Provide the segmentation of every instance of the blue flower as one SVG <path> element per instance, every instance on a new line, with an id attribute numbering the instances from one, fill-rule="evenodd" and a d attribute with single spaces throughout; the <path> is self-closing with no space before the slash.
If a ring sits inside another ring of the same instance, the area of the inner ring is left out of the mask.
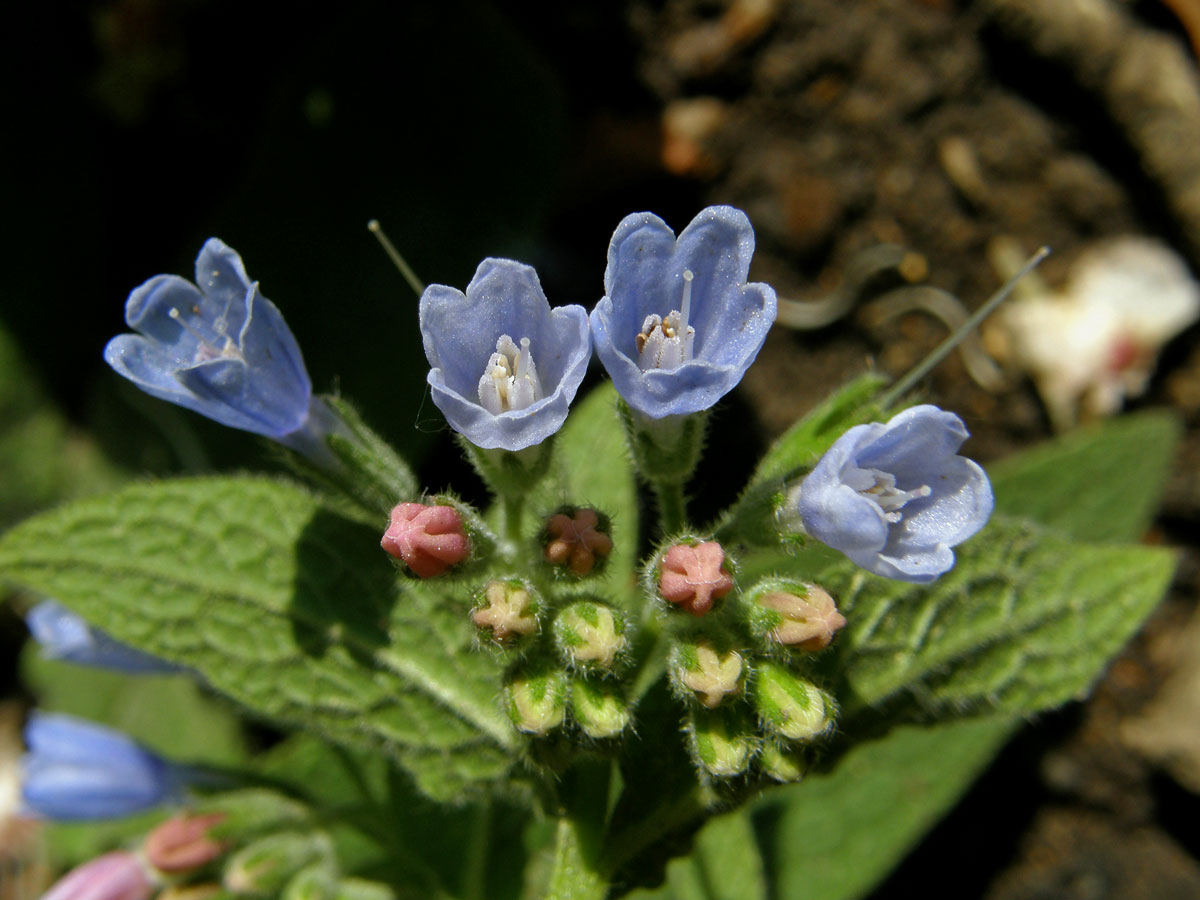
<path id="1" fill-rule="evenodd" d="M 304 429 L 310 425 L 311 384 L 297 344 L 277 308 L 259 292 L 258 284 L 249 280 L 239 254 L 214 237 L 205 243 L 196 260 L 196 285 L 174 275 L 157 275 L 134 290 L 126 301 L 126 323 L 139 333 L 113 337 L 104 350 L 105 359 L 116 371 L 153 396 L 178 404 L 226 425 L 288 443 L 308 444 Z"/>
<path id="2" fill-rule="evenodd" d="M 120 733 L 71 716 L 33 712 L 27 724 L 24 735 L 28 751 L 22 762 L 22 797 L 28 811 L 51 820 L 74 821 L 124 817 L 176 799 L 182 787 L 180 775 L 173 766 Z"/>
<path id="3" fill-rule="evenodd" d="M 986 522 L 993 508 L 992 489 L 984 471 L 974 462 L 955 453 L 969 434 L 960 418 L 931 405 L 918 405 L 895 416 L 886 424 L 874 423 L 852 427 L 833 444 L 790 498 L 806 532 L 875 574 L 915 583 L 929 582 L 954 566 L 955 557 L 950 548 L 973 536 Z"/>
<path id="4" fill-rule="evenodd" d="M 33 637 L 41 645 L 43 656 L 77 664 L 118 670 L 138 674 L 176 672 L 179 667 L 151 655 L 118 642 L 100 630 L 92 627 L 80 616 L 54 600 L 46 600 L 33 607 L 26 615 L 26 622 Z"/>
<path id="5" fill-rule="evenodd" d="M 704 208 L 677 238 L 660 218 L 648 212 L 628 215 L 617 227 L 609 246 L 604 295 L 590 315 L 596 352 L 621 396 L 634 409 L 653 419 L 708 410 L 739 382 L 759 351 L 776 316 L 776 292 L 766 284 L 746 282 L 755 240 L 747 215 L 727 205 Z"/>
<path id="6" fill-rule="evenodd" d="M 561 427 L 590 360 L 591 346 L 587 314 L 581 306 L 550 307 L 533 268 L 509 259 L 489 258 L 481 262 L 465 293 L 449 286 L 430 284 L 421 296 L 419 318 L 425 353 L 431 366 L 428 378 L 433 400 L 452 427 L 479 448 L 515 451 L 539 444 Z"/>

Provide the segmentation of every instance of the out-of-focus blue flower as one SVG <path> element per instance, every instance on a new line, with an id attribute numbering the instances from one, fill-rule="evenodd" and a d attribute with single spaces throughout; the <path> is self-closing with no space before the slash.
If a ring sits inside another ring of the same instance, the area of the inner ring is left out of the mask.
<path id="1" fill-rule="evenodd" d="M 119 670 L 132 673 L 160 673 L 178 671 L 179 667 L 117 641 L 102 631 L 91 626 L 80 616 L 54 600 L 45 600 L 31 609 L 26 616 L 26 622 L 33 637 L 40 644 L 44 657 L 78 664 Z"/>
<path id="2" fill-rule="evenodd" d="M 710 408 L 739 382 L 759 351 L 776 315 L 776 295 L 770 285 L 746 282 L 754 246 L 754 232 L 744 212 L 726 205 L 704 208 L 676 239 L 674 232 L 658 217 L 650 213 L 629 214 L 617 227 L 609 246 L 604 295 L 590 315 L 596 352 L 621 396 L 632 408 L 652 418 L 693 413 Z"/>
<path id="3" fill-rule="evenodd" d="M 955 558 L 950 548 L 973 536 L 986 522 L 994 506 L 991 486 L 984 471 L 974 462 L 955 453 L 969 435 L 960 417 L 928 404 L 902 411 L 886 424 L 874 423 L 852 427 L 834 443 L 790 498 L 806 532 L 849 557 L 856 564 L 878 575 L 909 582 L 926 583 L 952 568 Z"/>
<path id="4" fill-rule="evenodd" d="M 177 798 L 182 786 L 179 770 L 121 733 L 72 716 L 33 712 L 27 724 L 24 737 L 28 752 L 22 761 L 22 798 L 28 811 L 48 819 L 59 821 L 93 820 L 125 817 Z"/>
<path id="5" fill-rule="evenodd" d="M 149 394 L 196 411 L 227 426 L 259 434 L 286 443 L 309 444 L 311 384 L 297 344 L 278 309 L 259 292 L 258 284 L 249 280 L 239 254 L 214 237 L 205 243 L 196 260 L 196 285 L 174 275 L 157 275 L 134 290 L 126 301 L 126 322 L 138 333 L 113 337 L 104 350 L 105 359 L 115 370 Z"/>
<path id="6" fill-rule="evenodd" d="M 452 427 L 479 448 L 515 451 L 539 444 L 561 427 L 590 360 L 591 343 L 586 310 L 577 305 L 550 308 L 534 268 L 509 259 L 489 258 L 481 262 L 465 293 L 446 285 L 429 285 L 421 296 L 419 318 L 425 352 L 431 367 L 428 378 L 433 400 Z"/>

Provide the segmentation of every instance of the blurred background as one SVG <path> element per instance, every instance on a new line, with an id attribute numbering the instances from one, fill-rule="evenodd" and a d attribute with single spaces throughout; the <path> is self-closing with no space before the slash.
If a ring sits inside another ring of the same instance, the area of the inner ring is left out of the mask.
<path id="1" fill-rule="evenodd" d="M 591 305 L 602 295 L 607 238 L 626 213 L 651 209 L 678 230 L 706 203 L 731 203 L 748 211 L 759 238 L 752 278 L 774 284 L 801 328 L 776 327 L 742 387 L 718 412 L 692 510 L 700 520 L 722 508 L 764 444 L 838 384 L 870 367 L 901 375 L 1044 243 L 1055 252 L 965 357 L 955 354 L 928 380 L 926 396 L 963 414 L 974 436 L 966 451 L 985 462 L 1125 407 L 1172 406 L 1189 426 L 1166 506 L 1150 539 L 1182 548 L 1174 593 L 1090 702 L 1043 719 L 1016 739 L 967 798 L 873 896 L 991 897 L 1200 897 L 1200 802 L 1187 786 L 1200 784 L 1200 691 L 1200 631 L 1191 625 L 1200 577 L 1200 350 L 1193 268 L 1200 252 L 1200 82 L 1190 41 L 1200 35 L 1200 4 L 1186 0 L 587 0 L 548 8 L 509 0 L 320 4 L 192 0 L 99 0 L 21 5 L 5 28 L 5 280 L 0 313 L 0 526 L 65 497 L 108 488 L 129 477 L 272 465 L 258 441 L 141 395 L 103 365 L 103 343 L 120 331 L 127 292 L 160 271 L 188 276 L 202 241 L 215 234 L 237 249 L 298 337 L 317 391 L 340 390 L 419 467 L 426 483 L 485 499 L 450 447 L 450 434 L 428 398 L 414 296 L 364 226 L 377 217 L 422 279 L 464 287 L 483 256 L 510 256 L 536 266 L 551 302 Z M 25 627 L 7 607 L 0 617 L 0 689 L 19 697 L 16 660 Z M 878 258 L 867 251 L 882 243 L 908 252 Z M 1163 694 L 1186 698 L 1162 713 Z"/>

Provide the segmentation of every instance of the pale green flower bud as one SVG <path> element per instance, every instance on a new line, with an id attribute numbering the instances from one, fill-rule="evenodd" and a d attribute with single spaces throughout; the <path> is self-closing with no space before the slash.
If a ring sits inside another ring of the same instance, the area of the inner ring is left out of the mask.
<path id="1" fill-rule="evenodd" d="M 263 837 L 241 849 L 230 858 L 224 870 L 224 882 L 226 889 L 234 893 L 275 894 L 301 869 L 323 858 L 328 858 L 332 853 L 328 837 L 321 833 L 284 832 Z"/>
<path id="2" fill-rule="evenodd" d="M 718 710 L 695 710 L 690 717 L 688 732 L 690 748 L 698 764 L 711 775 L 718 777 L 734 777 L 747 769 L 757 748 L 757 741 L 750 724 L 744 716 L 722 709 Z"/>
<path id="3" fill-rule="evenodd" d="M 311 813 L 307 806 L 282 794 L 262 788 L 248 788 L 217 794 L 202 801 L 195 809 L 196 814 L 219 814 L 224 818 L 210 830 L 213 836 L 219 839 L 233 839 L 240 843 L 250 836 L 289 829 L 301 829 L 307 827 L 311 820 Z"/>
<path id="4" fill-rule="evenodd" d="M 711 709 L 717 707 L 726 696 L 738 693 L 741 689 L 744 667 L 741 655 L 734 651 L 720 652 L 708 641 L 703 640 L 696 642 L 679 642 L 672 652 L 669 668 L 672 679 L 683 693 L 691 692 L 702 705 Z"/>
<path id="5" fill-rule="evenodd" d="M 788 783 L 799 782 L 805 776 L 807 765 L 800 752 L 793 749 L 786 748 L 772 741 L 766 743 L 761 752 L 759 760 L 762 770 L 767 776 L 780 783 Z"/>
<path id="6" fill-rule="evenodd" d="M 334 900 L 396 900 L 395 892 L 387 885 L 377 882 L 354 878 L 347 878 L 340 881 L 337 887 Z"/>
<path id="7" fill-rule="evenodd" d="M 623 698 L 612 688 L 583 679 L 574 679 L 571 689 L 571 705 L 573 717 L 585 734 L 594 739 L 604 739 L 616 737 L 625 729 L 630 720 L 630 712 Z"/>
<path id="8" fill-rule="evenodd" d="M 563 672 L 555 669 L 549 669 L 519 675 L 507 685 L 508 714 L 512 722 L 520 731 L 537 735 L 544 735 L 563 724 L 569 690 L 567 677 Z"/>
<path id="9" fill-rule="evenodd" d="M 832 728 L 836 712 L 833 698 L 807 680 L 799 677 L 777 663 L 765 662 L 757 667 L 753 690 L 754 702 L 763 725 L 770 731 L 792 740 L 805 741 L 817 738 Z"/>
<path id="10" fill-rule="evenodd" d="M 561 655 L 568 665 L 583 668 L 607 669 L 612 667 L 619 655 L 628 645 L 623 617 L 610 607 L 597 602 L 584 600 L 574 603 L 562 610 L 554 622 L 554 636 Z"/>
<path id="11" fill-rule="evenodd" d="M 301 870 L 288 882 L 281 895 L 279 900 L 334 900 L 338 886 L 338 880 L 334 866 L 326 860 L 308 866 Z"/>
<path id="12" fill-rule="evenodd" d="M 536 633 L 539 627 L 537 613 L 539 605 L 529 589 L 522 582 L 494 580 L 486 585 L 470 618 L 478 628 L 498 643 L 514 643 L 524 636 Z"/>

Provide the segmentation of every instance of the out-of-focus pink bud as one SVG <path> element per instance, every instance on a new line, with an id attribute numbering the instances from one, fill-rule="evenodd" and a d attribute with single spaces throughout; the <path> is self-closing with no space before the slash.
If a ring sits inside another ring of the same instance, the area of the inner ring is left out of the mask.
<path id="1" fill-rule="evenodd" d="M 454 507 L 443 505 L 431 506 L 408 502 L 397 505 L 391 512 L 391 523 L 381 541 L 381 545 L 389 554 L 404 561 L 411 571 L 422 578 L 436 576 L 466 559 L 471 551 L 461 514 Z"/>
<path id="2" fill-rule="evenodd" d="M 64 876 L 43 895 L 41 900 L 148 900 L 155 890 L 156 886 L 146 867 L 135 854 L 124 851 L 118 851 L 106 854 L 81 865 Z"/>
<path id="3" fill-rule="evenodd" d="M 580 508 L 571 515 L 558 513 L 549 518 L 546 527 L 547 541 L 545 547 L 545 559 L 553 565 L 564 566 L 577 576 L 583 576 L 592 571 L 598 557 L 607 557 L 613 548 L 613 541 L 601 526 L 599 512 L 590 508 Z"/>
<path id="4" fill-rule="evenodd" d="M 695 616 L 705 615 L 713 606 L 714 601 L 724 597 L 733 587 L 732 577 L 723 567 L 725 555 L 722 546 L 716 542 L 706 542 L 695 545 L 679 544 L 671 547 L 662 558 L 659 592 L 664 599 L 679 606 Z"/>
<path id="5" fill-rule="evenodd" d="M 191 816 L 183 815 L 174 817 L 160 824 L 147 835 L 143 847 L 147 858 L 152 865 L 161 871 L 170 873 L 197 868 L 219 857 L 227 848 L 226 844 L 211 837 L 208 831 L 226 818 L 223 812 Z"/>

